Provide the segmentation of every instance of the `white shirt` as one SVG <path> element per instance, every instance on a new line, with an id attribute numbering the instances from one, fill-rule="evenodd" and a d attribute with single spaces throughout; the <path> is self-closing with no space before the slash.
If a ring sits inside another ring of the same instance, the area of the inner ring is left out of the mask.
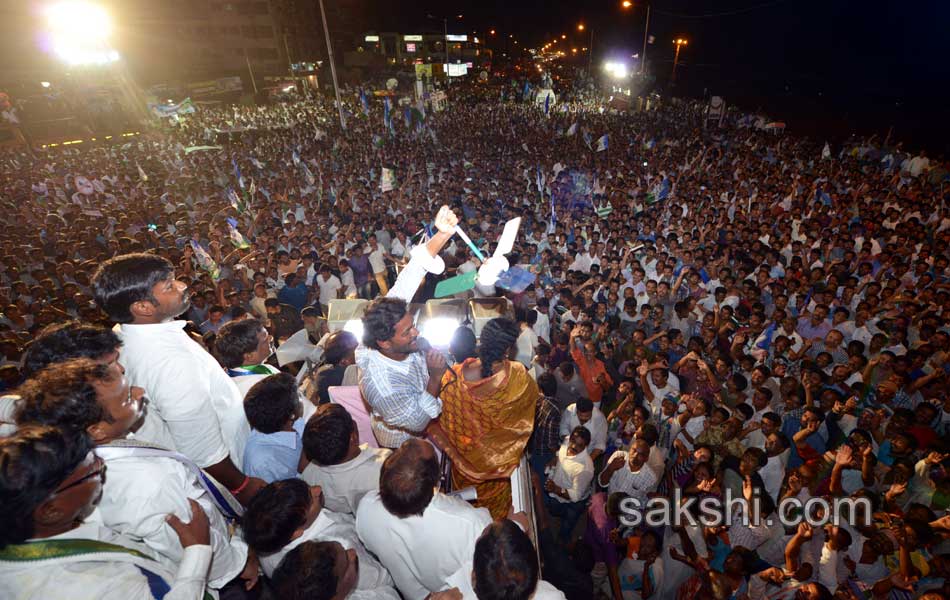
<path id="1" fill-rule="evenodd" d="M 588 448 L 589 451 L 598 450 L 605 451 L 606 447 L 608 427 L 606 418 L 599 408 L 595 406 L 591 418 L 583 425 L 591 434 L 591 441 Z M 576 402 L 567 407 L 564 411 L 561 418 L 559 430 L 559 434 L 562 439 L 568 437 L 573 430 L 578 426 L 582 425 L 577 416 Z"/>
<path id="2" fill-rule="evenodd" d="M 386 271 L 386 267 L 383 254 L 383 250 L 379 247 L 375 250 L 373 250 L 367 246 L 365 251 L 373 273 L 382 273 Z"/>
<path id="3" fill-rule="evenodd" d="M 341 271 L 340 277 L 342 286 L 344 287 L 344 296 L 348 298 L 357 296 L 357 292 L 354 277 L 352 269 L 348 269 L 344 272 Z"/>
<path id="4" fill-rule="evenodd" d="M 335 512 L 355 514 L 359 503 L 367 492 L 378 489 L 380 472 L 384 462 L 392 451 L 386 448 L 370 448 L 364 444 L 358 456 L 351 460 L 341 464 L 324 466 L 308 463 L 300 476 L 309 486 L 319 485 L 322 490 L 326 507 Z"/>
<path id="5" fill-rule="evenodd" d="M 150 402 L 144 424 L 137 433 L 137 437 L 181 452 L 203 468 L 217 464 L 229 456 L 239 470 L 250 429 L 244 413 L 243 398 L 235 384 L 210 354 L 182 330 L 186 321 L 171 321 L 166 323 L 146 325 L 119 324 L 115 329 L 123 343 L 120 360 L 132 385 L 143 387 Z"/>
<path id="6" fill-rule="evenodd" d="M 790 451 L 786 450 L 781 454 L 774 456 L 768 457 L 766 465 L 759 470 L 759 475 L 762 477 L 766 491 L 774 501 L 778 501 L 778 496 L 785 473 L 787 459 Z"/>
<path id="7" fill-rule="evenodd" d="M 550 492 L 547 494 L 560 503 L 578 502 L 588 497 L 590 493 L 590 485 L 594 475 L 594 466 L 587 449 L 573 456 L 567 454 L 568 444 L 563 444 L 558 452 L 558 461 L 555 470 L 550 479 L 559 487 L 565 489 L 568 495 L 568 499 Z"/>
<path id="8" fill-rule="evenodd" d="M 623 600 L 640 600 L 642 597 L 644 561 L 636 558 L 624 558 L 618 567 L 618 572 Z M 651 579 L 655 597 L 663 597 L 656 593 L 663 588 L 664 577 L 664 562 L 662 556 L 658 556 L 649 568 L 648 573 Z"/>
<path id="9" fill-rule="evenodd" d="M 474 508 L 465 501 L 436 492 L 421 516 L 398 518 L 389 513 L 383 505 L 377 490 L 365 495 L 358 508 L 356 528 L 360 538 L 367 547 L 391 573 L 397 588 L 407 600 L 423 600 L 429 593 L 444 590 L 448 578 L 473 558 L 476 539 L 493 520 L 486 508 Z"/>
<path id="10" fill-rule="evenodd" d="M 326 306 L 332 300 L 338 297 L 338 292 L 343 286 L 341 280 L 336 276 L 331 274 L 329 278 L 325 280 L 322 275 L 318 275 L 315 279 L 315 283 L 319 290 L 319 303 Z"/>
<path id="11" fill-rule="evenodd" d="M 184 551 L 174 530 L 164 521 L 167 514 L 175 514 L 183 522 L 190 522 L 192 515 L 188 499 L 195 499 L 204 510 L 210 521 L 210 541 L 213 554 L 208 580 L 208 587 L 219 589 L 243 572 L 248 553 L 247 545 L 237 536 L 230 536 L 227 522 L 194 474 L 180 462 L 172 458 L 127 456 L 122 458 L 111 458 L 104 454 L 108 471 L 97 513 L 103 524 L 119 533 L 140 541 L 150 548 L 150 554 L 173 573 L 184 558 Z"/>
<path id="12" fill-rule="evenodd" d="M 446 583 L 446 589 L 457 588 L 462 596 L 462 600 L 479 600 L 473 588 L 472 580 L 472 576 L 474 569 L 473 562 L 469 561 L 457 572 L 450 577 Z M 565 600 L 564 594 L 549 583 L 543 580 L 538 580 L 534 593 L 530 596 L 531 600 Z"/>
<path id="13" fill-rule="evenodd" d="M 120 600 L 152 598 L 149 582 L 137 565 L 141 565 L 161 577 L 172 589 L 164 596 L 165 600 L 202 600 L 205 592 L 205 578 L 212 556 L 211 547 L 204 545 L 195 545 L 185 549 L 181 563 L 176 571 L 169 571 L 160 563 L 122 553 L 104 554 L 102 560 L 89 560 L 89 556 L 60 559 L 42 559 L 20 562 L 0 561 L 0 588 L 15 598 L 68 598 L 72 600 Z M 148 548 L 124 536 L 120 536 L 96 523 L 84 523 L 78 527 L 62 534 L 44 539 L 88 539 L 119 545 L 151 555 Z"/>
<path id="14" fill-rule="evenodd" d="M 340 543 L 345 550 L 354 549 L 358 557 L 358 579 L 356 590 L 371 590 L 383 586 L 392 586 L 393 582 L 387 570 L 368 552 L 357 536 L 354 518 L 349 515 L 340 514 L 323 508 L 314 521 L 300 536 L 294 539 L 279 551 L 259 557 L 261 566 L 266 576 L 271 577 L 283 557 L 296 547 L 308 541 L 331 541 Z"/>
<path id="15" fill-rule="evenodd" d="M 620 491 L 638 500 L 645 506 L 648 493 L 655 491 L 658 481 L 656 472 L 648 463 L 644 463 L 636 472 L 632 471 L 630 466 L 628 452 L 619 449 L 611 455 L 606 464 L 608 465 L 616 458 L 623 458 L 625 465 L 613 473 L 606 485 L 609 496 Z M 602 472 L 598 479 L 600 484 L 604 485 Z"/>
<path id="16" fill-rule="evenodd" d="M 548 315 L 542 312 L 536 311 L 538 314 L 537 320 L 533 327 L 533 329 L 537 335 L 537 337 L 551 344 L 550 327 L 550 319 Z"/>
<path id="17" fill-rule="evenodd" d="M 534 350 L 538 343 L 538 336 L 530 327 L 524 326 L 516 341 L 517 352 L 516 359 L 523 364 L 526 368 L 530 368 L 532 359 L 534 355 Z"/>

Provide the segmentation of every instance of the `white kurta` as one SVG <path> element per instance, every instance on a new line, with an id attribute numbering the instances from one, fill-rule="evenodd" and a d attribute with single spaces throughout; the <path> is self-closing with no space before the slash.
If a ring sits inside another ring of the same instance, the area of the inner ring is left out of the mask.
<path id="1" fill-rule="evenodd" d="M 421 516 L 413 516 L 402 519 L 391 515 L 383 505 L 377 490 L 365 495 L 357 511 L 357 533 L 367 548 L 376 555 L 392 575 L 398 589 L 407 600 L 422 600 L 430 593 L 445 589 L 448 578 L 472 560 L 476 540 L 492 521 L 489 511 L 484 508 L 475 508 L 466 502 L 437 492 Z"/>
<path id="2" fill-rule="evenodd" d="M 106 460 L 108 471 L 97 513 L 103 524 L 119 533 L 141 541 L 150 549 L 150 553 L 168 569 L 174 571 L 182 561 L 184 551 L 174 530 L 164 521 L 167 514 L 175 514 L 183 522 L 190 522 L 192 516 L 188 499 L 194 499 L 200 504 L 209 518 L 213 554 L 208 580 L 209 587 L 219 589 L 240 574 L 247 562 L 248 548 L 242 540 L 229 534 L 228 524 L 209 495 L 187 468 L 172 458 L 131 456 Z"/>
<path id="3" fill-rule="evenodd" d="M 462 600 L 478 600 L 472 585 L 473 562 L 469 561 L 457 572 L 450 577 L 446 584 L 446 589 L 454 588 L 458 589 L 462 596 Z M 565 596 L 562 592 L 549 583 L 543 580 L 538 580 L 536 589 L 530 598 L 533 600 L 564 600 Z"/>
<path id="4" fill-rule="evenodd" d="M 339 465 L 320 466 L 310 462 L 299 476 L 310 486 L 319 485 L 322 490 L 326 507 L 335 512 L 355 514 L 360 501 L 366 493 L 379 488 L 379 478 L 382 465 L 392 451 L 385 448 L 372 448 L 362 445 L 360 454 L 355 458 Z"/>
<path id="5" fill-rule="evenodd" d="M 161 577 L 172 589 L 164 596 L 165 600 L 202 600 L 205 590 L 205 580 L 212 554 L 211 547 L 195 545 L 186 549 L 177 571 L 168 571 L 160 563 L 120 553 L 102 553 L 102 561 L 91 561 L 88 556 L 65 559 L 38 560 L 20 563 L 0 561 L 0 588 L 5 596 L 11 592 L 13 598 L 68 598 L 72 600 L 113 600 L 144 599 L 153 598 L 147 578 L 136 565 L 142 565 Z M 150 555 L 149 551 L 145 546 L 93 523 L 84 523 L 77 528 L 47 539 L 89 539 L 123 546 Z"/>
<path id="6" fill-rule="evenodd" d="M 275 553 L 259 556 L 260 564 L 266 576 L 271 577 L 285 555 L 301 544 L 308 541 L 330 541 L 340 543 L 345 550 L 353 549 L 357 552 L 359 566 L 357 590 L 373 590 L 379 587 L 393 586 L 393 581 L 387 570 L 368 552 L 357 536 L 353 516 L 333 512 L 324 508 L 310 526 L 297 538 Z"/>
<path id="7" fill-rule="evenodd" d="M 150 325 L 118 325 L 115 330 L 123 342 L 120 360 L 132 385 L 143 387 L 150 402 L 145 422 L 136 437 L 179 451 L 204 468 L 217 464 L 230 455 L 232 462 L 240 469 L 247 437 L 250 431 L 243 408 L 243 398 L 235 385 L 213 357 L 183 331 L 184 320 Z"/>

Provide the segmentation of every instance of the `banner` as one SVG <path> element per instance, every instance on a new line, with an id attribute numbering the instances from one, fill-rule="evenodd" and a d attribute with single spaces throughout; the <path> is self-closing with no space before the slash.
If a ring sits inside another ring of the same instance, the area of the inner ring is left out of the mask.
<path id="1" fill-rule="evenodd" d="M 150 104 L 149 108 L 153 115 L 159 118 L 167 118 L 183 114 L 188 114 L 196 112 L 196 108 L 190 98 L 186 98 L 177 104 Z"/>
<path id="2" fill-rule="evenodd" d="M 395 188 L 396 183 L 395 174 L 395 170 L 383 167 L 382 171 L 381 182 L 381 191 L 386 192 L 391 190 Z"/>

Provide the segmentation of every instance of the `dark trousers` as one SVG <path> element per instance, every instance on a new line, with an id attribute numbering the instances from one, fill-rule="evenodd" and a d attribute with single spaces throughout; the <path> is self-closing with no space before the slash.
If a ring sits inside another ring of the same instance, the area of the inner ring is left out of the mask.
<path id="1" fill-rule="evenodd" d="M 560 526 L 558 536 L 560 542 L 566 544 L 570 541 L 571 535 L 579 520 L 586 510 L 587 503 L 586 499 L 576 502 L 561 502 L 549 496 L 545 496 L 545 503 L 548 511 L 551 516 L 556 517 L 560 520 Z"/>

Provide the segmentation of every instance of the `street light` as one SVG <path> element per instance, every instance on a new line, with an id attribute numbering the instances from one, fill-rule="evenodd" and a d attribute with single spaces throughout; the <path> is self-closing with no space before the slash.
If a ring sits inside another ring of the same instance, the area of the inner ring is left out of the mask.
<path id="1" fill-rule="evenodd" d="M 495 29 L 491 29 L 490 31 L 490 35 L 496 35 L 496 31 Z"/>
<path id="2" fill-rule="evenodd" d="M 580 31 L 584 31 L 585 27 L 586 26 L 582 23 L 579 23 L 577 26 L 577 30 Z"/>
<path id="3" fill-rule="evenodd" d="M 632 7 L 632 2 L 629 0 L 624 0 L 621 4 L 622 7 L 624 8 L 628 8 Z"/>
<path id="4" fill-rule="evenodd" d="M 676 48 L 675 52 L 674 59 L 673 67 L 671 77 L 671 84 L 675 83 L 676 73 L 676 69 L 677 67 L 679 54 L 682 46 L 688 45 L 688 41 L 684 38 L 678 38 L 673 41 Z"/>

